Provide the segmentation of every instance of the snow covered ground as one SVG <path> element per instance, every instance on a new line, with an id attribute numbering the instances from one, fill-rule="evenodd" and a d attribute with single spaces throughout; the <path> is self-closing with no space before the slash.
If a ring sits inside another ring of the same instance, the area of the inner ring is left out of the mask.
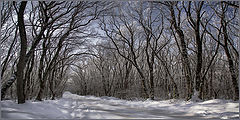
<path id="1" fill-rule="evenodd" d="M 60 119 L 58 118 L 66 119 L 70 119 L 74 118 L 81 119 L 132 119 L 130 118 L 141 119 L 151 118 L 160 119 L 211 119 L 209 118 L 218 119 L 238 119 L 239 115 L 239 103 L 228 100 L 221 100 L 217 99 L 200 102 L 188 102 L 180 100 L 176 100 L 154 101 L 149 100 L 143 101 L 133 101 L 121 100 L 116 98 L 110 97 L 79 96 L 79 95 L 72 94 L 69 92 L 65 92 L 62 99 L 56 100 L 46 100 L 42 102 L 36 102 L 28 101 L 24 104 L 17 104 L 11 100 L 1 101 L 1 110 L 2 118 L 23 119 L 38 119 L 42 118 L 49 119 Z"/>

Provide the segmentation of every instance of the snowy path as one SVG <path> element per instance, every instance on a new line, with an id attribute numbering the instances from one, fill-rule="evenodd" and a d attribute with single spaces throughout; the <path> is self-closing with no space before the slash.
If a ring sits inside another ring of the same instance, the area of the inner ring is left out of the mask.
<path id="1" fill-rule="evenodd" d="M 231 118 L 238 118 L 238 103 L 224 102 L 226 105 L 220 106 L 224 103 L 221 101 L 215 100 L 199 103 L 186 102 L 182 101 L 181 102 L 161 101 L 129 101 L 108 97 L 80 96 L 69 93 L 65 93 L 62 99 L 51 101 L 53 100 L 47 100 L 43 102 L 28 102 L 22 105 L 18 105 L 11 101 L 5 101 L 1 102 L 2 106 L 2 118 L 58 118 L 94 119 L 132 119 L 130 118 L 141 119 L 151 118 L 160 119 L 205 119 L 214 118 L 218 119 L 220 118 L 224 119 Z M 214 108 L 208 108 L 212 106 Z"/>
<path id="2" fill-rule="evenodd" d="M 74 118 L 93 119 L 100 118 L 105 119 L 109 118 L 124 119 L 129 119 L 133 118 L 142 119 L 150 118 L 161 119 L 196 119 L 198 118 L 199 119 L 203 117 L 195 116 L 188 117 L 185 113 L 172 113 L 168 111 L 164 110 L 160 110 L 154 109 L 150 110 L 146 108 L 139 108 L 131 107 L 127 105 L 121 104 L 116 104 L 110 103 L 106 101 L 93 100 L 85 99 L 81 99 L 74 102 L 73 103 L 71 106 L 66 106 L 62 108 L 64 109 L 73 108 L 73 110 L 71 114 L 72 116 L 73 114 Z M 77 111 L 85 113 L 83 117 L 79 117 L 76 115 L 80 114 Z M 67 105 L 68 103 L 69 102 L 64 103 Z M 75 107 L 75 106 L 79 106 L 80 107 Z"/>

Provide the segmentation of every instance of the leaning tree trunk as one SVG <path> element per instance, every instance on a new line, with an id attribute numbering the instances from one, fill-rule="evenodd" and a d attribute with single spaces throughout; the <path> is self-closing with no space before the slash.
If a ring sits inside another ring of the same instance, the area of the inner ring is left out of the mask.
<path id="1" fill-rule="evenodd" d="M 11 44 L 7 54 L 7 56 L 3 62 L 1 70 L 1 75 L 0 77 L 3 78 L 5 71 L 7 68 L 8 62 L 10 58 L 9 59 L 12 50 L 15 44 L 17 39 L 16 40 L 18 29 L 17 27 L 16 29 L 14 39 L 14 40 Z M 12 77 L 4 83 L 3 84 L 1 87 L 1 99 L 2 101 L 5 97 L 7 91 L 14 82 L 16 79 L 16 75 L 17 74 L 13 73 Z"/>
<path id="2" fill-rule="evenodd" d="M 181 31 L 180 26 L 177 25 L 175 16 L 175 12 L 173 6 L 174 5 L 169 5 L 172 19 L 171 23 L 172 22 L 174 28 L 180 39 L 181 47 L 182 63 L 184 69 L 184 73 L 186 78 L 187 84 L 187 98 L 186 98 L 187 100 L 191 99 L 192 93 L 192 86 L 191 73 L 189 60 L 188 58 L 187 47 L 186 43 L 184 39 L 184 34 L 182 30 Z"/>
<path id="3" fill-rule="evenodd" d="M 15 44 L 16 44 L 17 38 L 17 36 L 18 28 L 16 28 L 14 39 L 12 43 L 11 44 L 6 57 L 3 62 L 2 66 L 3 66 L 1 70 L 1 78 L 3 78 L 3 76 L 5 72 L 5 71 L 7 68 L 8 63 L 9 59 L 12 59 L 10 57 Z"/>
<path id="4" fill-rule="evenodd" d="M 54 56 L 47 67 L 43 74 L 44 75 L 40 75 L 43 73 L 40 74 L 39 72 L 40 88 L 40 89 L 37 96 L 36 100 L 41 101 L 42 99 L 43 93 L 45 88 L 45 84 L 48 77 L 50 71 L 53 69 L 54 65 L 55 64 L 57 59 L 58 59 L 60 52 L 62 49 L 64 40 L 67 38 L 70 33 L 70 30 L 72 29 L 70 29 L 61 37 L 57 46 L 57 50 Z M 42 67 L 43 67 L 43 65 L 41 65 Z M 40 68 L 42 69 L 44 68 L 42 68 Z M 40 61 L 41 63 L 41 60 Z"/>
<path id="5" fill-rule="evenodd" d="M 225 17 L 224 14 L 223 14 L 221 18 L 221 24 L 223 28 L 223 31 L 224 35 L 223 33 L 224 41 L 224 46 L 223 46 L 228 60 L 229 70 L 231 75 L 233 88 L 234 94 L 234 95 L 233 99 L 235 100 L 239 100 L 239 90 L 237 77 L 235 68 L 232 56 L 231 56 L 228 46 L 228 40 L 229 40 L 227 32 L 227 24 L 224 17 Z"/>
<path id="6" fill-rule="evenodd" d="M 5 97 L 7 89 L 10 88 L 10 87 L 14 82 L 16 79 L 16 77 L 14 73 L 11 78 L 1 86 L 1 99 L 2 101 Z M 0 77 L 1 77 L 1 76 L 0 75 Z"/>
<path id="7" fill-rule="evenodd" d="M 34 65 L 35 54 L 33 52 L 33 55 L 31 55 L 31 60 L 29 60 L 28 64 L 27 64 L 25 76 L 24 82 L 24 86 L 27 88 L 24 88 L 25 94 L 25 98 L 28 99 L 29 97 L 28 98 L 30 89 L 30 83 L 31 75 Z"/>
<path id="8" fill-rule="evenodd" d="M 146 80 L 143 73 L 138 66 L 135 66 L 139 74 L 141 79 L 141 83 L 143 91 L 142 97 L 145 98 L 143 99 L 149 98 L 149 93 L 148 95 L 147 87 L 145 83 L 145 79 Z"/>
<path id="9" fill-rule="evenodd" d="M 237 77 L 234 65 L 233 60 L 231 56 L 230 52 L 227 47 L 227 46 L 224 47 L 225 51 L 225 52 L 227 56 L 229 69 L 231 75 L 233 88 L 234 94 L 233 100 L 234 98 L 234 100 L 238 100 L 239 98 L 239 89 L 238 84 Z"/>

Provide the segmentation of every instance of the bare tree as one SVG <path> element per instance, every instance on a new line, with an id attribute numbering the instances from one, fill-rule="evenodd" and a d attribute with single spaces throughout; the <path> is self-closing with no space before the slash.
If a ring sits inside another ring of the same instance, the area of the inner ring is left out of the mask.
<path id="1" fill-rule="evenodd" d="M 139 42 L 140 43 L 143 41 L 139 39 L 138 42 L 137 39 L 136 41 L 137 36 L 139 38 L 137 35 L 136 27 L 134 23 L 128 22 L 127 22 L 128 17 L 126 15 L 122 14 L 116 16 L 114 15 L 110 16 L 111 22 L 112 23 L 106 23 L 105 20 L 107 18 L 103 18 L 101 24 L 102 22 L 102 30 L 104 30 L 107 36 L 113 43 L 119 55 L 127 60 L 132 63 L 133 66 L 135 67 L 139 74 L 141 78 L 141 81 L 143 92 L 142 98 L 148 98 L 149 96 L 148 89 L 146 83 L 146 79 L 142 69 L 141 69 L 138 61 L 140 49 L 139 50 L 140 45 L 136 47 L 136 43 Z M 111 24 L 110 28 L 112 28 L 113 29 L 107 29 L 109 28 L 107 25 L 107 24 Z M 124 50 L 122 51 L 121 47 L 122 48 L 126 50 Z M 120 45 L 118 44 L 122 44 L 120 48 Z M 120 7 L 119 10 L 121 10 Z M 122 30 L 125 29 L 124 31 Z M 117 37 L 117 41 L 116 39 Z"/>
<path id="2" fill-rule="evenodd" d="M 184 8 L 187 14 L 188 20 L 188 21 L 190 25 L 193 29 L 195 34 L 195 38 L 197 49 L 197 61 L 195 75 L 195 81 L 194 88 L 197 93 L 198 91 L 198 96 L 201 100 L 202 99 L 203 83 L 204 83 L 201 78 L 202 78 L 202 48 L 203 38 L 205 31 L 205 29 L 201 34 L 200 26 L 201 28 L 201 19 L 205 12 L 202 12 L 202 9 L 204 5 L 204 2 L 194 2 L 195 10 L 196 17 L 194 19 L 193 17 L 191 9 L 192 5 L 191 2 L 192 1 L 188 2 L 188 8 L 187 8 L 183 5 Z M 206 29 L 206 28 L 207 27 L 203 28 Z M 184 2 L 183 3 L 184 5 Z"/>
<path id="3" fill-rule="evenodd" d="M 21 47 L 19 60 L 17 66 L 17 71 L 16 75 L 17 83 L 17 90 L 18 100 L 18 104 L 19 104 L 25 103 L 24 90 L 24 77 L 23 79 L 25 64 L 26 58 L 27 44 L 27 40 L 25 27 L 24 20 L 24 11 L 26 7 L 27 3 L 26 1 L 22 1 L 20 6 L 19 9 L 15 8 L 16 12 L 17 12 L 18 20 L 18 24 L 20 36 L 21 42 Z"/>
<path id="4" fill-rule="evenodd" d="M 184 69 L 184 73 L 186 78 L 187 84 L 187 94 L 186 98 L 187 100 L 191 99 L 193 87 L 192 84 L 192 76 L 190 66 L 190 64 L 187 51 L 187 46 L 184 33 L 180 26 L 181 24 L 181 15 L 182 9 L 178 7 L 178 2 L 164 2 L 166 3 L 162 3 L 167 6 L 170 12 L 171 19 L 170 17 L 170 19 L 171 27 L 178 36 L 179 37 L 174 39 L 176 39 L 176 43 L 178 43 L 177 39 L 179 39 L 181 47 L 180 52 L 181 50 L 182 60 L 182 64 Z M 177 15 L 175 14 L 176 12 L 178 13 Z"/>
<path id="5" fill-rule="evenodd" d="M 196 97 L 203 100 L 215 98 L 220 99 L 231 99 L 238 100 L 238 76 L 239 54 L 237 41 L 239 28 L 237 17 L 239 2 L 208 2 L 204 1 L 184 2 L 133 1 L 109 2 L 81 1 L 75 2 L 59 1 L 5 2 L 0 3 L 4 5 L 1 9 L 1 31 L 4 31 L 1 35 L 1 60 L 1 77 L 2 81 L 1 96 L 2 100 L 7 99 L 18 99 L 18 103 L 24 103 L 24 100 L 35 99 L 40 101 L 44 99 L 55 99 L 62 96 L 63 91 L 67 90 L 82 95 L 109 96 L 118 97 L 122 99 L 162 99 L 183 98 L 187 100 L 195 100 Z M 15 83 L 17 79 L 17 86 Z"/>

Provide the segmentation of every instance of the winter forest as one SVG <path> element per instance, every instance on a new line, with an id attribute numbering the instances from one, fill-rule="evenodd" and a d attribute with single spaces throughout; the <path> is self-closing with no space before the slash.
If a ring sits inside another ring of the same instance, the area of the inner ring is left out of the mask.
<path id="1" fill-rule="evenodd" d="M 239 39 L 239 2 L 235 1 L 222 1 L 218 2 L 210 1 L 1 1 L 1 39 L 0 43 L 1 77 L 1 104 L 6 106 L 7 102 L 11 101 L 17 105 L 26 105 L 30 101 L 40 103 L 47 101 L 59 100 L 64 96 L 66 100 L 70 95 L 85 97 L 90 96 L 107 100 L 105 97 L 128 101 L 152 101 L 151 104 L 157 101 L 176 100 L 183 100 L 183 102 L 202 102 L 212 100 L 223 100 L 230 101 L 235 104 L 239 99 L 239 48 L 240 44 Z M 238 112 L 238 103 L 232 113 Z"/>

